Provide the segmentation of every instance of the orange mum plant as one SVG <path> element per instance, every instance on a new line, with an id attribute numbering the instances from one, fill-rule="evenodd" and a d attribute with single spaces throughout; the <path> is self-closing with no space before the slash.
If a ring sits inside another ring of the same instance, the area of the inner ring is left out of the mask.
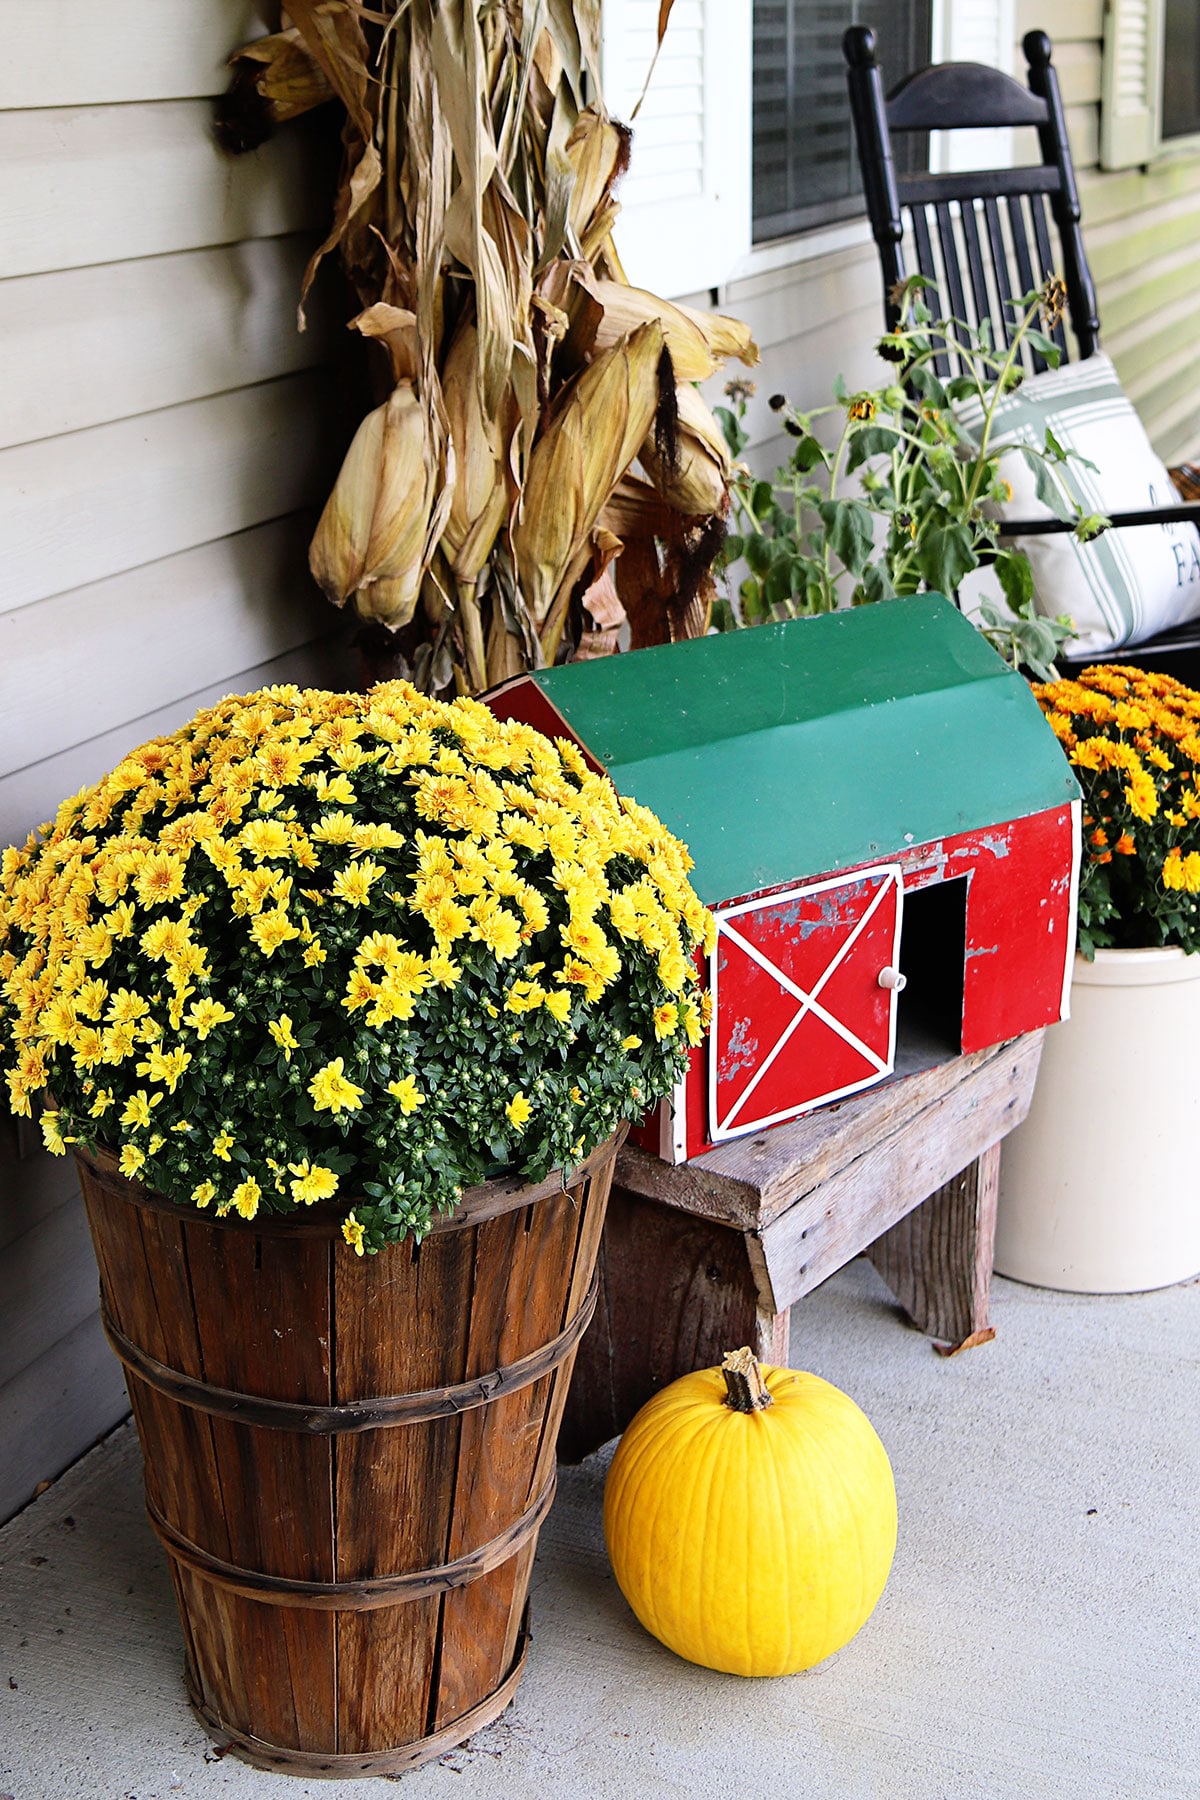
<path id="1" fill-rule="evenodd" d="M 1190 953 L 1200 948 L 1200 695 L 1172 678 L 1126 666 L 1102 665 L 1087 667 L 1080 676 L 1034 687 L 1039 701 L 1084 790 L 1084 856 L 1079 900 L 1080 949 L 1090 959 L 1097 947 L 1179 946 Z"/>

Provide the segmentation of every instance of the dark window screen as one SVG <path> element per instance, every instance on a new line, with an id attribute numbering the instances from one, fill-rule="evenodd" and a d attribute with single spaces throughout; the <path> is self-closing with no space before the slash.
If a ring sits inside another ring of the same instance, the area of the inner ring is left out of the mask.
<path id="1" fill-rule="evenodd" d="M 758 243 L 863 211 L 841 42 L 848 25 L 862 23 L 874 28 L 886 89 L 930 60 L 930 0 L 753 0 L 753 238 Z M 925 134 L 900 134 L 893 143 L 901 171 L 926 167 L 928 151 Z"/>
<path id="2" fill-rule="evenodd" d="M 1168 138 L 1200 133 L 1200 5 L 1197 0 L 1165 0 L 1162 136 Z"/>

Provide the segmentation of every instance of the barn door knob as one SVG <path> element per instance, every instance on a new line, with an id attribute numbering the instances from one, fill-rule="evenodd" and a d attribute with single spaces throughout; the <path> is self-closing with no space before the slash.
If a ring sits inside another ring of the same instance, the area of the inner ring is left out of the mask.
<path id="1" fill-rule="evenodd" d="M 907 979 L 898 968 L 888 965 L 881 970 L 878 976 L 878 986 L 899 993 L 903 991 L 907 984 Z"/>

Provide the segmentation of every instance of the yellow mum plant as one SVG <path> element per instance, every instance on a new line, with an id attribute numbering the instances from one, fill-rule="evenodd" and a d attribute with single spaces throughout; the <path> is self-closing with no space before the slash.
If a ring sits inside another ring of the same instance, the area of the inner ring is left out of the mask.
<path id="1" fill-rule="evenodd" d="M 0 875 L 0 1063 L 16 1113 L 39 1116 L 50 1149 L 103 1144 L 119 1156 L 121 1170 L 185 1205 L 246 1218 L 336 1200 L 347 1208 L 343 1235 L 359 1253 L 428 1229 L 432 1215 L 501 1166 L 534 1178 L 578 1163 L 619 1124 L 670 1090 L 703 1030 L 695 951 L 710 939 L 712 921 L 687 880 L 690 856 L 653 816 L 588 768 L 578 750 L 464 700 L 442 704 L 397 681 L 360 696 L 278 687 L 224 701 L 130 755 L 106 779 L 74 796 L 23 848 L 5 850 Z"/>
<path id="2" fill-rule="evenodd" d="M 1033 689 L 1050 724 L 1065 749 L 1084 792 L 1083 861 L 1079 900 L 1080 948 L 1089 959 L 1097 946 L 1144 947 L 1175 945 L 1194 953 L 1200 944 L 1200 694 L 1171 678 L 1126 666 L 1095 665 L 1073 680 L 1059 680 Z"/>

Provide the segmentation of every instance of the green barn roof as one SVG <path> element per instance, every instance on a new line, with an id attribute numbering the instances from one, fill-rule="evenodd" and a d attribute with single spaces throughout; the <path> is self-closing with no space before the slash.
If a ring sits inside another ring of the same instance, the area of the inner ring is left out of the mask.
<path id="1" fill-rule="evenodd" d="M 704 901 L 713 904 L 794 880 L 895 855 L 912 844 L 1020 818 L 1065 804 L 1079 796 L 1076 780 L 1025 681 L 1010 670 L 946 598 L 922 596 L 539 671 L 533 679 L 592 755 L 607 767 L 618 789 L 652 809 L 688 845 L 696 864 L 693 880 Z"/>

